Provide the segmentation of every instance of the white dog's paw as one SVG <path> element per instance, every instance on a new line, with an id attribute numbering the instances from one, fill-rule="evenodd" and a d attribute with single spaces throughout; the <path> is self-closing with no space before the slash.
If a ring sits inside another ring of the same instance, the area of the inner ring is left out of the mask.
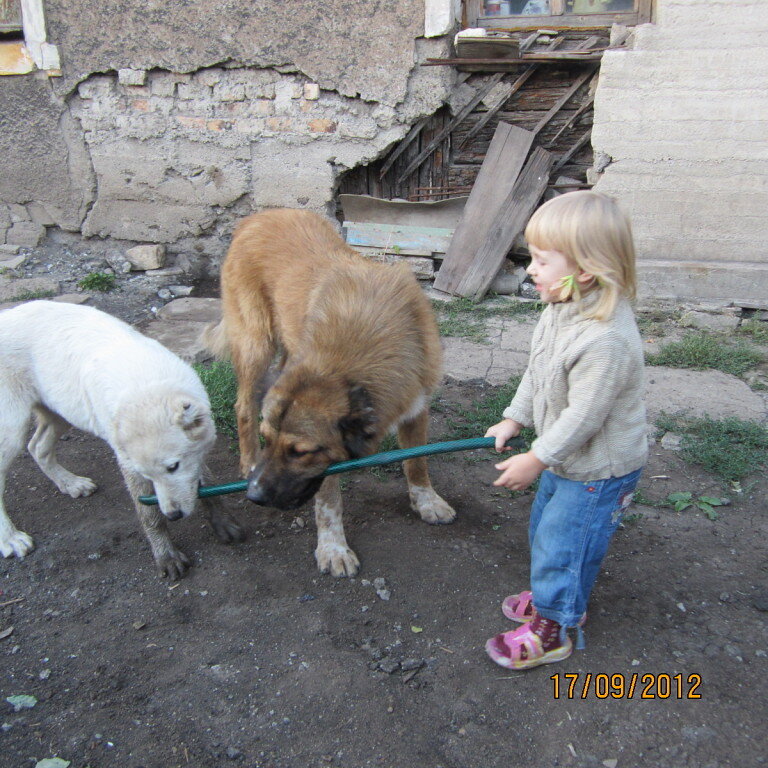
<path id="1" fill-rule="evenodd" d="M 320 544 L 315 551 L 315 555 L 319 570 L 323 573 L 329 573 L 335 577 L 352 577 L 357 573 L 360 564 L 356 555 L 348 546 L 339 544 L 325 543 L 327 544 Z"/>
<path id="2" fill-rule="evenodd" d="M 167 577 L 171 581 L 177 581 L 184 576 L 192 564 L 190 560 L 184 552 L 177 548 L 171 546 L 170 548 L 160 555 L 155 557 L 157 565 L 162 577 Z"/>
<path id="3" fill-rule="evenodd" d="M 417 512 L 424 521 L 431 524 L 445 524 L 452 523 L 456 516 L 455 510 L 436 493 L 433 488 L 429 487 L 412 486 L 409 490 L 410 501 L 412 509 Z"/>
<path id="4" fill-rule="evenodd" d="M 62 478 L 58 485 L 61 492 L 67 494 L 73 498 L 77 498 L 91 495 L 97 489 L 97 485 L 89 478 L 72 475 L 69 477 Z"/>
<path id="5" fill-rule="evenodd" d="M 14 530 L 0 540 L 0 552 L 4 558 L 15 556 L 21 558 L 33 550 L 35 546 L 32 537 L 22 531 Z"/>

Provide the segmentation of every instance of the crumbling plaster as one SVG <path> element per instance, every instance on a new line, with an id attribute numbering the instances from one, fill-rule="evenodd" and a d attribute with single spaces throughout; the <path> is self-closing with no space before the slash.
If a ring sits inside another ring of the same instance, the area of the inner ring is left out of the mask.
<path id="1" fill-rule="evenodd" d="M 453 72 L 418 66 L 425 57 L 446 55 L 449 38 L 425 39 L 425 6 L 408 0 L 348 2 L 344 0 L 292 3 L 201 0 L 183 5 L 135 0 L 73 3 L 46 2 L 49 35 L 61 54 L 61 76 L 48 79 L 42 73 L 0 81 L 5 129 L 0 136 L 0 150 L 14 168 L 0 180 L 0 203 L 43 206 L 54 225 L 104 238 L 169 243 L 209 235 L 215 249 L 235 218 L 257 208 L 274 205 L 301 206 L 330 212 L 340 174 L 387 151 L 423 115 L 432 113 L 449 97 Z"/>

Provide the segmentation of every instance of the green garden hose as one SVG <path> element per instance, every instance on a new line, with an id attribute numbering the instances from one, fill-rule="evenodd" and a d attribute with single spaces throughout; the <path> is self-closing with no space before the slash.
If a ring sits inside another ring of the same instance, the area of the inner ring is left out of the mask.
<path id="1" fill-rule="evenodd" d="M 385 465 L 422 456 L 481 448 L 493 447 L 495 443 L 495 437 L 483 437 L 443 442 L 384 452 L 371 455 L 367 457 L 337 463 L 329 466 L 322 475 L 326 476 L 369 467 Z M 244 491 L 248 488 L 248 480 L 243 480 L 220 485 L 208 486 L 200 486 L 198 490 L 198 497 L 202 498 Z M 156 495 L 139 497 L 139 502 L 145 505 L 154 505 L 158 503 Z M 507 447 L 521 447 L 525 442 L 520 438 L 513 438 L 506 443 Z"/>

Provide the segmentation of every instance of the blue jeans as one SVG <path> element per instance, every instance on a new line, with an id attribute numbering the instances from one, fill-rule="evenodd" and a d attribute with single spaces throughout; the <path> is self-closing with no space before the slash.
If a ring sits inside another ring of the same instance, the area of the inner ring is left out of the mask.
<path id="1" fill-rule="evenodd" d="M 556 621 L 564 628 L 575 627 L 586 610 L 592 589 L 613 534 L 621 521 L 624 510 L 628 507 L 641 474 L 641 469 L 621 477 L 585 482 L 564 479 L 547 470 L 542 473 L 531 511 L 529 530 L 529 541 L 531 552 L 531 588 L 535 608 L 543 617 Z M 578 646 L 584 645 L 580 632 Z"/>

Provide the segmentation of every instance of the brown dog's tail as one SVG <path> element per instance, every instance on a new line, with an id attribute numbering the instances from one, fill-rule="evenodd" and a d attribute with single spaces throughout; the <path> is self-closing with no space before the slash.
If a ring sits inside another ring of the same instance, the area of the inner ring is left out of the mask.
<path id="1" fill-rule="evenodd" d="M 230 359 L 230 350 L 227 338 L 224 318 L 219 321 L 208 325 L 202 332 L 200 336 L 201 343 L 219 360 L 226 360 Z"/>

